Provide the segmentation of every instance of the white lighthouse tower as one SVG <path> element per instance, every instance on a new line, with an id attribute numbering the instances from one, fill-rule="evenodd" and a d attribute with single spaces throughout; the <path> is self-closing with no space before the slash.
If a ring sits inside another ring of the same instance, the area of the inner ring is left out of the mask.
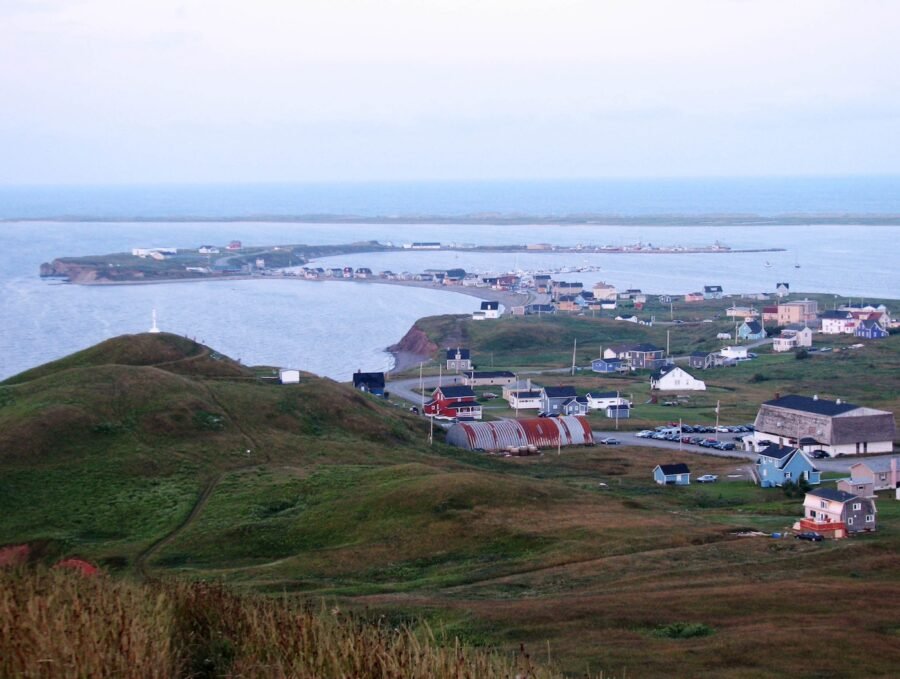
<path id="1" fill-rule="evenodd" d="M 155 307 L 152 311 L 152 326 L 149 331 L 151 333 L 160 333 L 160 329 L 158 328 L 157 321 L 156 311 Z"/>

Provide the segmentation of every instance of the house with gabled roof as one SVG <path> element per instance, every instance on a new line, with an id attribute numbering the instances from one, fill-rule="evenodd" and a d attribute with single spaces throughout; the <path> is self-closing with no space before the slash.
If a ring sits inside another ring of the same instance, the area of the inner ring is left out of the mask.
<path id="1" fill-rule="evenodd" d="M 518 390 L 504 391 L 506 399 L 512 409 L 541 409 L 541 403 L 542 391 L 535 389 L 520 389 Z"/>
<path id="2" fill-rule="evenodd" d="M 785 328 L 780 335 L 773 338 L 773 352 L 785 352 L 795 348 L 811 347 L 813 334 L 811 329 L 805 326 L 801 329 Z"/>
<path id="3" fill-rule="evenodd" d="M 591 366 L 592 372 L 603 373 L 608 373 L 627 372 L 628 368 L 627 364 L 623 359 L 613 358 L 598 358 L 592 360 Z"/>
<path id="4" fill-rule="evenodd" d="M 357 389 L 375 395 L 384 395 L 385 385 L 385 376 L 384 372 L 363 372 L 358 370 L 353 376 L 353 386 Z"/>
<path id="5" fill-rule="evenodd" d="M 587 415 L 589 410 L 588 399 L 584 396 L 577 396 L 568 399 L 562 404 L 561 409 L 562 414 L 567 415 Z"/>
<path id="6" fill-rule="evenodd" d="M 662 367 L 651 375 L 650 381 L 652 389 L 663 391 L 683 391 L 706 390 L 706 386 L 704 381 L 696 379 L 680 367 L 670 364 Z"/>
<path id="7" fill-rule="evenodd" d="M 843 538 L 856 533 L 874 531 L 876 527 L 877 510 L 874 500 L 831 488 L 819 488 L 807 493 L 804 500 L 804 517 L 793 526 L 795 530 L 816 532 L 827 538 Z"/>
<path id="8" fill-rule="evenodd" d="M 723 296 L 723 289 L 721 285 L 712 285 L 708 286 L 704 286 L 703 293 L 705 300 L 714 299 L 721 299 Z"/>
<path id="9" fill-rule="evenodd" d="M 688 362 L 689 367 L 697 369 L 707 369 L 715 365 L 715 354 L 719 352 L 701 351 L 695 351 L 690 354 Z"/>
<path id="10" fill-rule="evenodd" d="M 448 348 L 445 355 L 446 365 L 446 370 L 458 372 L 466 370 L 471 370 L 473 366 L 470 357 L 470 351 L 466 348 L 457 347 L 455 348 Z"/>
<path id="11" fill-rule="evenodd" d="M 766 338 L 767 334 L 760 321 L 752 320 L 745 320 L 738 329 L 738 337 L 745 340 L 753 340 Z"/>
<path id="12" fill-rule="evenodd" d="M 499 309 L 500 305 L 499 301 L 482 301 L 480 307 L 480 311 L 482 311 L 486 319 L 497 319 L 500 315 L 500 311 Z"/>
<path id="13" fill-rule="evenodd" d="M 451 418 L 482 419 L 482 406 L 477 403 L 474 391 L 469 386 L 451 385 L 437 387 L 433 392 L 431 399 L 424 407 L 424 414 L 444 418 Z"/>
<path id="14" fill-rule="evenodd" d="M 821 332 L 824 334 L 853 334 L 856 324 L 854 317 L 849 311 L 833 310 L 827 310 L 818 315 L 821 322 Z"/>
<path id="15" fill-rule="evenodd" d="M 804 452 L 797 448 L 772 444 L 761 449 L 758 454 L 755 470 L 755 479 L 761 487 L 779 487 L 787 483 L 798 483 L 802 480 L 811 485 L 818 485 L 821 481 L 821 474 Z"/>
<path id="16" fill-rule="evenodd" d="M 675 463 L 673 464 L 661 464 L 656 466 L 653 471 L 653 477 L 656 483 L 660 485 L 690 485 L 690 471 L 687 465 L 683 463 Z"/>
<path id="17" fill-rule="evenodd" d="M 626 362 L 629 368 L 636 369 L 656 369 L 666 364 L 665 350 L 650 343 L 621 343 L 609 346 L 602 353 L 602 359 L 620 359 Z"/>
<path id="18" fill-rule="evenodd" d="M 790 286 L 788 282 L 780 282 L 776 284 L 776 291 L 775 293 L 778 298 L 782 298 L 788 296 L 790 292 Z"/>
<path id="19" fill-rule="evenodd" d="M 855 331 L 855 336 L 866 339 L 882 339 L 887 337 L 890 333 L 884 328 L 883 328 L 878 320 L 868 319 L 860 322 Z"/>
<path id="20" fill-rule="evenodd" d="M 893 413 L 835 400 L 795 395 L 787 395 L 762 403 L 754 423 L 755 431 L 746 439 L 758 450 L 771 443 L 796 446 L 806 451 L 822 450 L 832 456 L 841 454 L 878 453 L 892 452 L 896 426 Z"/>
<path id="21" fill-rule="evenodd" d="M 894 490 L 900 487 L 900 460 L 896 457 L 877 457 L 868 459 L 852 464 L 849 469 L 851 482 L 868 484 L 872 493 L 884 490 Z"/>
<path id="22" fill-rule="evenodd" d="M 591 410 L 602 410 L 612 406 L 618 406 L 623 405 L 630 408 L 631 403 L 628 398 L 617 391 L 606 391 L 602 392 L 594 391 L 586 394 L 587 403 Z"/>
<path id="23" fill-rule="evenodd" d="M 550 415 L 563 413 L 563 405 L 568 401 L 577 397 L 577 393 L 574 387 L 570 386 L 559 386 L 555 387 L 544 387 L 541 391 L 541 412 Z"/>

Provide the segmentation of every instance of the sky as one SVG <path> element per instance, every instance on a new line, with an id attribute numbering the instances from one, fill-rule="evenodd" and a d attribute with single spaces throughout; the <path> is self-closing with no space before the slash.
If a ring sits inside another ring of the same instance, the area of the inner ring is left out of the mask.
<path id="1" fill-rule="evenodd" d="M 889 0 L 320 0 L 0 0 L 0 184 L 89 184 L 571 178 L 900 174 L 900 2 Z"/>

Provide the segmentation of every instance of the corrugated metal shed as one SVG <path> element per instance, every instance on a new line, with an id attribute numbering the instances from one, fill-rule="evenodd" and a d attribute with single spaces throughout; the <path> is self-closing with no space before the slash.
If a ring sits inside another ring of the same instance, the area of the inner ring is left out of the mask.
<path id="1" fill-rule="evenodd" d="M 449 444 L 470 450 L 481 449 L 487 451 L 505 450 L 510 447 L 519 447 L 531 445 L 541 448 L 554 448 L 558 446 L 583 445 L 593 445 L 591 428 L 586 418 L 581 416 L 565 416 L 557 418 L 538 418 L 484 422 L 463 422 L 455 424 L 448 430 L 446 439 Z"/>

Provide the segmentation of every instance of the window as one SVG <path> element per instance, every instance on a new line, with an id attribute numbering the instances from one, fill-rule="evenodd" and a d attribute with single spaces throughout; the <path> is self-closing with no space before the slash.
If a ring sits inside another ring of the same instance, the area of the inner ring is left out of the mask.
<path id="1" fill-rule="evenodd" d="M 874 515 L 870 514 L 866 515 L 866 522 L 869 523 L 873 523 L 875 519 Z"/>
<path id="2" fill-rule="evenodd" d="M 791 472 L 785 472 L 784 474 L 784 478 L 787 480 L 791 479 Z"/>
<path id="3" fill-rule="evenodd" d="M 820 503 L 820 508 L 825 509 L 827 509 L 828 505 L 827 501 L 821 500 Z"/>
<path id="4" fill-rule="evenodd" d="M 853 525 L 854 519 L 854 517 L 849 517 L 847 520 L 847 524 L 849 525 Z"/>
<path id="5" fill-rule="evenodd" d="M 853 503 L 853 509 L 854 511 L 858 511 L 861 510 L 861 503 Z"/>

